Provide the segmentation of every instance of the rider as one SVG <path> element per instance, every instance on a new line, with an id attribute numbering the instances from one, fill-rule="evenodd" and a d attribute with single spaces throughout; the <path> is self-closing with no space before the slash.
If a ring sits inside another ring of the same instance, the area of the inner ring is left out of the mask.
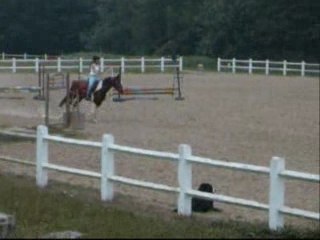
<path id="1" fill-rule="evenodd" d="M 87 93 L 86 100 L 91 100 L 91 96 L 97 86 L 100 79 L 99 75 L 100 69 L 99 59 L 101 59 L 97 56 L 93 56 L 92 61 L 90 65 L 90 71 L 88 81 Z"/>

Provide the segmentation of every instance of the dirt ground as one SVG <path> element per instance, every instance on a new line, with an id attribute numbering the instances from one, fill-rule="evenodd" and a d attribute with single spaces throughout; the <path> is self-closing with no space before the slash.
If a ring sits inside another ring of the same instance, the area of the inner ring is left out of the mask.
<path id="1" fill-rule="evenodd" d="M 86 113 L 85 129 L 77 131 L 88 140 L 100 141 L 104 133 L 112 133 L 117 144 L 147 149 L 178 153 L 178 144 L 190 144 L 194 155 L 220 160 L 265 166 L 269 166 L 272 155 L 286 158 L 286 169 L 319 174 L 319 78 L 271 76 L 223 73 L 207 73 L 185 72 L 182 80 L 184 101 L 175 101 L 172 96 L 156 96 L 156 98 L 129 100 L 121 103 L 113 102 L 110 95 L 99 109 L 97 123 L 91 122 L 90 103 L 83 101 L 79 110 Z M 267 176 L 215 168 L 193 164 L 193 187 L 197 188 L 201 182 L 211 183 L 220 194 L 268 203 L 269 182 Z M 26 93 L 0 93 L 0 128 L 21 127 L 31 128 L 44 123 L 44 102 L 33 99 L 34 94 Z M 123 176 L 177 187 L 177 164 L 168 161 L 134 157 L 124 154 L 115 154 L 116 174 Z M 49 143 L 49 162 L 82 169 L 99 171 L 100 161 L 100 153 L 97 149 Z M 319 184 L 305 183 L 298 181 L 286 180 L 286 206 L 319 212 Z M 123 193 L 140 201 L 153 203 L 154 208 L 174 209 L 177 199 L 176 195 L 116 184 L 115 189 L 116 193 Z M 216 203 L 217 207 L 222 209 L 222 213 L 210 213 L 209 218 L 222 218 L 258 221 L 267 221 L 269 213 L 220 203 Z M 165 87 L 172 86 L 173 74 L 123 74 L 122 79 L 123 86 Z M 35 161 L 35 144 L 31 142 L 8 143 L 0 139 L 0 155 Z M 0 74 L 0 87 L 37 85 L 37 74 Z M 56 179 L 95 188 L 99 187 L 99 180 L 53 172 L 49 172 L 49 179 Z M 55 90 L 50 92 L 50 123 L 60 123 L 63 111 L 57 105 L 64 95 L 64 90 Z M 36 176 L 33 168 L 0 161 L 0 171 L 7 171 Z M 285 223 L 313 226 L 317 222 L 291 217 L 285 217 Z"/>

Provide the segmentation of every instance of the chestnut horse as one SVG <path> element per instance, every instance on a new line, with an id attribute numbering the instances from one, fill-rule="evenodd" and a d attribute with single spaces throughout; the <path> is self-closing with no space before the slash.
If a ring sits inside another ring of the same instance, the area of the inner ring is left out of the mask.
<path id="1" fill-rule="evenodd" d="M 113 77 L 108 77 L 102 80 L 102 87 L 93 94 L 94 98 L 93 102 L 94 102 L 96 107 L 100 106 L 104 100 L 106 96 L 106 94 L 113 86 L 121 95 L 123 92 L 123 88 L 121 82 L 121 74 L 120 72 L 117 76 Z M 69 103 L 73 105 L 73 107 L 77 106 L 77 105 L 82 99 L 86 97 L 87 91 L 88 82 L 84 80 L 74 80 L 71 85 L 69 93 Z M 61 101 L 59 105 L 61 107 L 65 104 L 67 100 L 67 96 L 65 96 Z"/>

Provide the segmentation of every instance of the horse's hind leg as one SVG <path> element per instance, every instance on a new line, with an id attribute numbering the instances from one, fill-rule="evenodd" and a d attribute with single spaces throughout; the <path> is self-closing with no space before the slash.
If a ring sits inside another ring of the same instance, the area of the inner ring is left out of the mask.
<path id="1" fill-rule="evenodd" d="M 73 107 L 77 107 L 79 104 L 83 99 L 83 97 L 78 95 L 74 98 L 74 100 Z"/>

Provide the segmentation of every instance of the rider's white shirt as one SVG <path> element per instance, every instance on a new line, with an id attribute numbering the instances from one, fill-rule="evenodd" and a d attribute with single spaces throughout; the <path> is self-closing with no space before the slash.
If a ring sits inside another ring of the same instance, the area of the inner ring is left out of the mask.
<path id="1" fill-rule="evenodd" d="M 90 75 L 93 76 L 98 76 L 100 68 L 99 65 L 98 65 L 94 63 L 93 63 L 90 68 Z"/>

